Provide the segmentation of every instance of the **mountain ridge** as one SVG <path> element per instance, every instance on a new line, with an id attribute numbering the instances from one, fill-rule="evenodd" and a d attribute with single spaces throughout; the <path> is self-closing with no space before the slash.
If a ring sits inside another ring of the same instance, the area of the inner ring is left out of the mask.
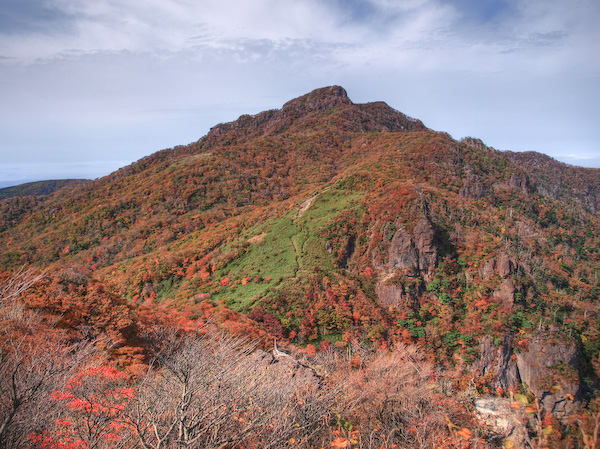
<path id="1" fill-rule="evenodd" d="M 40 195 L 48 195 L 59 189 L 63 188 L 66 186 L 73 186 L 80 185 L 88 181 L 84 179 L 62 179 L 58 180 L 45 180 L 29 182 L 6 187 L 0 189 L 0 200 L 17 196 Z"/>
<path id="2" fill-rule="evenodd" d="M 154 153 L 108 176 L 43 198 L 16 198 L 0 201 L 0 266 L 7 271 L 26 264 L 58 271 L 55 283 L 70 292 L 84 291 L 95 282 L 128 307 L 169 307 L 197 317 L 212 306 L 249 317 L 254 326 L 291 344 L 351 348 L 353 340 L 374 348 L 397 344 L 414 344 L 459 386 L 471 379 L 482 393 L 513 390 L 526 381 L 548 410 L 556 414 L 562 393 L 582 401 L 594 396 L 599 379 L 600 332 L 598 302 L 600 170 L 568 166 L 540 154 L 500 152 L 471 137 L 457 141 L 446 133 L 435 131 L 380 102 L 354 105 L 342 87 L 332 85 L 287 102 L 282 107 L 216 126 L 197 142 Z M 127 360 L 135 339 L 123 336 L 113 355 Z M 556 367 L 545 366 L 529 345 L 553 357 Z M 564 393 L 549 391 L 558 382 Z"/>

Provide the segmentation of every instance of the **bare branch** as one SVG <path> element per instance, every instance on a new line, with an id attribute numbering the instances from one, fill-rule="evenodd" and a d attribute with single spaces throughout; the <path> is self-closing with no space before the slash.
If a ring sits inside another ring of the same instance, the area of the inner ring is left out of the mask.
<path id="1" fill-rule="evenodd" d="M 26 269 L 22 267 L 16 272 L 1 285 L 0 286 L 0 308 L 1 308 L 14 301 L 19 298 L 21 294 L 43 278 L 45 276 L 44 272 L 39 273 L 33 268 Z"/>

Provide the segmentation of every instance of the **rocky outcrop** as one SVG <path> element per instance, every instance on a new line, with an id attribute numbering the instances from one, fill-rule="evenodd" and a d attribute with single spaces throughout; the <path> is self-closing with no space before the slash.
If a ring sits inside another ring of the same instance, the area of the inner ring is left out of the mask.
<path id="1" fill-rule="evenodd" d="M 519 381 L 519 376 L 516 362 L 512 358 L 513 347 L 512 336 L 506 335 L 501 345 L 495 345 L 490 336 L 484 336 L 480 342 L 480 357 L 475 367 L 482 375 L 491 374 L 494 378 L 492 386 L 496 388 L 500 387 L 505 391 L 512 387 L 515 387 Z"/>
<path id="2" fill-rule="evenodd" d="M 397 307 L 404 305 L 414 308 L 418 306 L 418 296 L 422 293 L 419 281 L 415 282 L 417 278 L 411 278 L 405 277 L 403 282 L 398 281 L 394 276 L 392 276 L 378 283 L 376 290 L 379 303 L 386 308 L 390 306 Z"/>
<path id="3" fill-rule="evenodd" d="M 514 265 L 512 261 L 506 254 L 503 254 L 498 257 L 497 269 L 498 273 L 501 278 L 505 279 L 512 275 L 514 271 Z"/>
<path id="4" fill-rule="evenodd" d="M 490 279 L 495 275 L 496 269 L 496 258 L 492 258 L 485 261 L 485 262 L 480 265 L 479 272 L 480 277 L 485 280 Z"/>
<path id="5" fill-rule="evenodd" d="M 401 223 L 392 228 L 396 230 L 391 239 L 388 251 L 388 263 L 382 266 L 382 279 L 376 287 L 379 303 L 385 306 L 398 306 L 402 304 L 416 305 L 417 298 L 422 292 L 422 281 L 428 282 L 433 279 L 438 259 L 436 236 L 433 226 L 428 217 L 424 216 L 417 221 L 412 233 L 408 232 Z"/>
<path id="6" fill-rule="evenodd" d="M 399 269 L 415 270 L 422 274 L 426 282 L 432 279 L 434 270 L 438 260 L 437 249 L 437 245 L 435 239 L 435 231 L 429 219 L 424 216 L 417 223 L 411 236 L 402 226 L 399 226 L 392 239 L 389 249 L 389 266 L 390 270 Z"/>
<path id="7" fill-rule="evenodd" d="M 510 187 L 518 189 L 524 192 L 528 192 L 530 189 L 530 183 L 529 179 L 527 175 L 523 173 L 512 173 L 509 183 Z"/>
<path id="8" fill-rule="evenodd" d="M 500 285 L 497 290 L 493 291 L 492 297 L 499 302 L 506 305 L 510 307 L 513 305 L 515 298 L 515 294 L 517 291 L 515 286 L 511 279 L 505 279 Z"/>
<path id="9" fill-rule="evenodd" d="M 497 275 L 503 279 L 510 277 L 515 271 L 515 264 L 507 254 L 502 253 L 485 261 L 479 268 L 479 274 L 482 279 L 488 280 Z"/>
<path id="10" fill-rule="evenodd" d="M 393 306 L 394 307 L 399 307 L 404 301 L 405 293 L 403 288 L 401 285 L 397 285 L 383 281 L 377 285 L 377 292 L 379 303 L 380 304 L 385 307 Z"/>
<path id="11" fill-rule="evenodd" d="M 433 279 L 434 271 L 438 261 L 437 246 L 435 239 L 435 232 L 430 220 L 426 217 L 422 217 L 418 222 L 413 232 L 414 236 L 415 247 L 418 257 L 418 267 L 424 278 L 428 282 Z"/>
<path id="12" fill-rule="evenodd" d="M 472 199 L 479 199 L 486 195 L 487 189 L 485 183 L 476 175 L 471 167 L 467 166 L 463 180 L 463 186 L 460 191 L 460 195 L 465 198 Z"/>
<path id="13" fill-rule="evenodd" d="M 491 440 L 505 441 L 504 447 L 510 447 L 505 443 L 508 441 L 512 442 L 514 448 L 522 448 L 526 447 L 527 435 L 527 429 L 520 412 L 511 407 L 511 402 L 509 399 L 497 398 L 479 398 L 474 401 L 475 413 L 476 417 L 485 425 L 491 428 L 492 434 Z"/>
<path id="14" fill-rule="evenodd" d="M 395 233 L 391 241 L 389 249 L 389 266 L 390 270 L 399 269 L 401 270 L 418 268 L 418 258 L 413 237 L 401 226 Z"/>
<path id="15" fill-rule="evenodd" d="M 514 344 L 512 336 L 507 335 L 501 345 L 495 345 L 490 336 L 484 336 L 480 342 L 480 357 L 473 367 L 482 375 L 489 374 L 493 376 L 492 388 L 500 387 L 505 391 L 516 386 L 521 382 L 526 385 L 530 390 L 540 401 L 541 405 L 559 419 L 563 419 L 571 414 L 574 409 L 574 402 L 577 398 L 580 388 L 578 373 L 578 354 L 576 345 L 562 342 L 545 341 L 540 335 L 526 345 L 527 349 L 518 353 L 513 358 L 513 350 Z"/>
<path id="16" fill-rule="evenodd" d="M 580 390 L 578 358 L 578 351 L 576 345 L 562 342 L 548 341 L 540 336 L 530 341 L 526 351 L 521 352 L 516 355 L 519 372 L 522 381 L 541 402 L 545 409 L 551 412 L 559 419 L 563 418 L 571 413 L 573 408 L 573 401 L 577 396 Z"/>

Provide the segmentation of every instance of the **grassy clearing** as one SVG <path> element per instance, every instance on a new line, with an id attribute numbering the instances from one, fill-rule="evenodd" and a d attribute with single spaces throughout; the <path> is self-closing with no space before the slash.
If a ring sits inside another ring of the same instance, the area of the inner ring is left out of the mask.
<path id="1" fill-rule="evenodd" d="M 293 220 L 296 211 L 291 211 L 287 214 L 251 228 L 240 237 L 241 254 L 214 273 L 214 279 L 229 279 L 228 283 L 211 295 L 214 300 L 227 299 L 231 309 L 240 310 L 251 307 L 253 300 L 268 294 L 270 290 L 281 283 L 283 279 L 295 277 L 298 269 L 298 264 L 296 258 L 296 251 L 291 239 L 300 232 Z"/>
<path id="2" fill-rule="evenodd" d="M 333 258 L 326 250 L 326 239 L 321 236 L 321 231 L 344 210 L 360 206 L 364 193 L 333 187 L 318 195 L 307 210 L 298 218 L 298 208 L 292 209 L 285 214 L 250 228 L 242 234 L 236 244 L 241 254 L 216 271 L 213 277 L 219 285 L 212 285 L 211 298 L 215 301 L 226 299 L 229 306 L 235 310 L 248 311 L 258 299 L 274 294 L 281 288 L 285 288 L 286 281 L 308 272 L 320 271 L 325 274 L 335 272 L 338 268 Z"/>

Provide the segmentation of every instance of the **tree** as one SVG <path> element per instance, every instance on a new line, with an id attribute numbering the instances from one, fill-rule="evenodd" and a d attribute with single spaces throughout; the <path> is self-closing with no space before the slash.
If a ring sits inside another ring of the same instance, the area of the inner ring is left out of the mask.
<path id="1" fill-rule="evenodd" d="M 65 386 L 51 394 L 56 406 L 62 411 L 60 418 L 56 420 L 54 426 L 48 425 L 46 430 L 31 439 L 39 444 L 50 448 L 55 447 L 73 447 L 89 449 L 114 448 L 121 439 L 121 433 L 128 425 L 123 419 L 122 413 L 126 405 L 133 397 L 133 390 L 127 383 L 129 376 L 123 372 L 109 366 L 102 366 L 82 369 L 67 382 Z"/>
<path id="2" fill-rule="evenodd" d="M 295 443 L 308 442 L 317 433 L 329 412 L 333 399 L 333 393 L 296 377 L 290 372 L 274 369 L 260 355 L 269 356 L 261 351 L 252 352 L 254 348 L 245 342 L 217 334 L 211 334 L 204 336 L 172 337 L 157 355 L 155 365 L 136 388 L 135 398 L 124 412 L 142 449 L 159 449 L 168 447 L 189 448 L 207 448 L 236 447 L 246 444 L 256 447 L 286 447 L 292 438 Z"/>
<path id="3" fill-rule="evenodd" d="M 25 445 L 31 433 L 38 431 L 57 416 L 57 411 L 50 397 L 53 391 L 67 379 L 93 352 L 91 344 L 66 344 L 61 333 L 46 323 L 37 315 L 25 309 L 21 301 L 22 294 L 44 276 L 31 269 L 20 269 L 0 282 L 0 448 L 19 448 Z"/>
<path id="4" fill-rule="evenodd" d="M 82 358 L 90 353 L 90 348 L 82 345 L 67 346 L 47 339 L 40 339 L 36 341 L 28 341 L 22 338 L 16 341 L 8 341 L 0 354 L 0 449 L 22 447 L 30 433 L 51 422 L 56 413 L 50 397 L 56 386 L 66 379 L 81 362 Z"/>
<path id="5" fill-rule="evenodd" d="M 38 273 L 33 269 L 26 269 L 22 266 L 20 269 L 0 282 L 0 313 L 4 319 L 9 316 L 8 311 L 12 308 L 14 308 L 17 301 L 24 292 L 39 281 L 44 277 L 44 273 Z"/>
<path id="6" fill-rule="evenodd" d="M 348 421 L 358 425 L 362 435 L 361 447 L 402 447 L 421 448 L 436 447 L 446 436 L 443 409 L 430 387 L 433 374 L 431 365 L 418 353 L 415 346 L 398 345 L 392 352 L 379 354 L 364 369 L 350 374 L 345 397 L 345 401 L 355 405 L 349 413 Z"/>

